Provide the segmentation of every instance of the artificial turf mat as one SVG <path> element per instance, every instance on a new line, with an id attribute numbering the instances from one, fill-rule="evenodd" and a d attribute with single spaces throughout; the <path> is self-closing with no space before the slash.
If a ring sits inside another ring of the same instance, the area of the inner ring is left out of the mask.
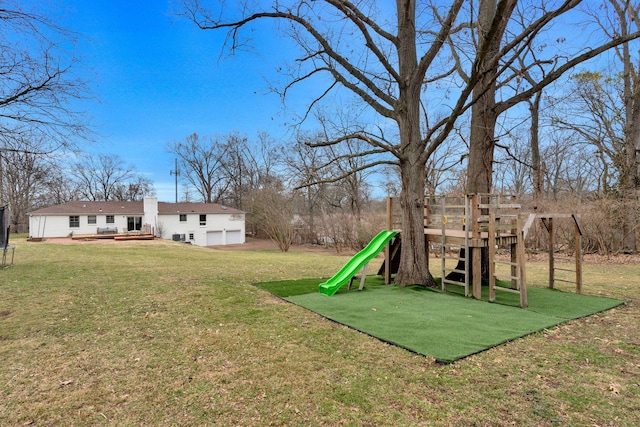
<path id="1" fill-rule="evenodd" d="M 330 298 L 318 292 L 318 285 L 323 279 L 312 279 L 259 283 L 257 285 L 295 304 L 299 305 L 330 319 L 385 341 L 423 355 L 433 357 L 439 362 L 448 363 L 546 328 L 574 319 L 612 308 L 623 303 L 619 300 L 587 295 L 581 295 L 544 288 L 528 287 L 529 307 L 523 309 L 518 306 L 519 297 L 515 294 L 498 292 L 495 303 L 467 298 L 458 294 L 460 288 L 453 286 L 452 292 L 442 293 L 436 290 L 415 286 L 402 287 L 384 284 L 380 277 L 368 276 L 364 291 L 357 291 L 358 283 L 354 282 L 354 287 L 348 291 L 346 285 Z"/>

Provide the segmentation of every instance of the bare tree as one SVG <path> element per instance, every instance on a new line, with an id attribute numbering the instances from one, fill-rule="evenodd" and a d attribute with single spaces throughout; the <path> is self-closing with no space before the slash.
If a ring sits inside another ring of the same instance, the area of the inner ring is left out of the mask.
<path id="1" fill-rule="evenodd" d="M 219 202 L 223 202 L 232 206 L 238 209 L 243 209 L 243 200 L 253 187 L 256 179 L 257 172 L 254 166 L 251 162 L 251 156 L 247 137 L 241 136 L 235 134 L 231 134 L 224 137 L 224 142 L 221 142 L 221 149 L 224 153 L 224 156 L 220 158 L 221 170 L 220 178 L 226 183 L 224 186 L 226 190 L 224 194 L 219 198 Z"/>
<path id="2" fill-rule="evenodd" d="M 113 199 L 120 201 L 137 201 L 141 200 L 146 196 L 153 196 L 155 192 L 152 181 L 144 176 L 138 175 L 133 177 L 126 182 L 122 182 L 115 186 L 113 193 Z"/>
<path id="3" fill-rule="evenodd" d="M 43 207 L 60 204 L 74 200 L 78 200 L 81 197 L 78 191 L 78 187 L 71 177 L 69 171 L 65 169 L 62 160 L 56 161 L 48 162 L 52 166 L 42 188 L 36 194 L 34 201 L 34 208 Z"/>
<path id="4" fill-rule="evenodd" d="M 521 197 L 530 191 L 531 187 L 531 147 L 523 136 L 517 132 L 512 132 L 509 139 L 511 142 L 507 145 L 501 144 L 500 147 L 504 149 L 496 155 L 496 159 L 494 163 L 494 171 L 497 176 L 495 186 L 498 191 L 507 194 L 512 194 Z"/>
<path id="5" fill-rule="evenodd" d="M 34 202 L 38 193 L 46 187 L 47 179 L 51 176 L 52 164 L 48 162 L 43 153 L 38 151 L 45 143 L 39 140 L 10 139 L 11 146 L 0 149 L 0 191 L 3 203 L 11 202 L 12 210 L 12 226 L 14 231 L 20 232 L 25 231 L 27 221 L 26 217 L 28 212 L 34 207 Z"/>
<path id="6" fill-rule="evenodd" d="M 471 45 L 468 30 L 476 25 L 476 13 L 471 6 L 464 10 L 465 0 L 445 2 L 421 3 L 417 10 L 417 0 L 397 0 L 393 12 L 379 13 L 375 3 L 331 0 L 308 2 L 300 0 L 276 1 L 266 8 L 250 2 L 241 2 L 237 12 L 226 8 L 227 2 L 219 2 L 215 9 L 209 11 L 198 0 L 183 0 L 185 15 L 204 30 L 228 30 L 228 46 L 232 51 L 246 45 L 241 32 L 267 18 L 283 24 L 279 27 L 301 48 L 298 60 L 288 71 L 290 80 L 281 92 L 286 96 L 297 84 L 325 76 L 330 83 L 310 101 L 308 113 L 338 88 L 346 89 L 377 115 L 373 123 L 385 123 L 352 130 L 350 134 L 341 133 L 322 144 L 330 147 L 356 138 L 366 142 L 368 148 L 356 155 L 368 160 L 350 173 L 384 164 L 395 164 L 400 168 L 403 241 L 403 251 L 395 281 L 399 284 L 436 284 L 428 270 L 423 228 L 425 184 L 425 164 L 436 149 L 447 139 L 457 120 L 474 102 L 483 102 L 473 115 L 473 124 L 486 130 L 472 135 L 469 163 L 469 190 L 486 192 L 490 189 L 495 125 L 494 119 L 503 111 L 526 99 L 575 65 L 613 45 L 592 50 L 561 65 L 535 86 L 512 97 L 498 108 L 495 103 L 496 80 L 510 68 L 503 66 L 519 54 L 523 45 L 530 43 L 542 28 L 580 2 L 575 0 L 567 0 L 554 9 L 538 8 L 534 19 L 520 32 L 514 34 L 505 30 L 517 0 L 480 0 L 476 50 L 460 52 L 452 41 L 456 37 L 468 39 L 457 47 Z M 447 103 L 437 108 L 429 100 L 438 82 L 442 83 Z M 463 76 L 462 81 L 450 82 L 456 70 Z M 466 57 L 467 61 L 450 62 L 451 56 Z M 392 22 L 383 17 L 395 12 L 396 21 Z M 387 124 L 395 124 L 396 131 L 388 133 Z M 616 38 L 616 44 L 630 38 Z"/>
<path id="7" fill-rule="evenodd" d="M 281 152 L 275 141 L 271 139 L 267 133 L 262 132 L 258 134 L 256 141 L 251 141 L 246 137 L 242 137 L 236 134 L 230 134 L 224 137 L 223 150 L 225 155 L 221 158 L 222 174 L 228 185 L 226 185 L 227 190 L 221 200 L 238 209 L 244 209 L 244 200 L 253 190 L 268 187 L 273 183 L 277 174 L 276 170 L 280 160 Z"/>
<path id="8" fill-rule="evenodd" d="M 624 107 L 624 150 L 623 165 L 620 178 L 620 193 L 624 206 L 623 210 L 626 214 L 623 218 L 623 252 L 635 252 L 637 248 L 636 233 L 638 219 L 637 214 L 640 198 L 640 68 L 640 58 L 637 43 L 633 45 L 629 42 L 615 47 L 616 56 L 622 67 L 622 103 Z M 631 0 L 608 0 L 611 9 L 606 8 L 608 13 L 594 15 L 607 35 L 611 39 L 632 34 L 639 29 L 640 11 L 640 4 Z"/>
<path id="9" fill-rule="evenodd" d="M 543 58 L 532 54 L 537 38 L 551 23 L 573 11 L 580 4 L 581 0 L 566 0 L 558 2 L 532 2 L 513 0 L 478 0 L 478 19 L 474 34 L 477 36 L 475 62 L 482 77 L 473 88 L 470 143 L 467 183 L 467 191 L 471 193 L 490 193 L 493 189 L 493 174 L 494 154 L 497 142 L 496 123 L 501 115 L 519 103 L 530 99 L 578 65 L 606 51 L 640 36 L 639 32 L 618 36 L 605 43 L 566 53 L 562 57 L 555 52 L 549 52 L 549 57 Z M 514 92 L 507 90 L 509 82 L 528 73 L 529 79 L 522 80 L 529 86 L 521 86 Z M 487 250 L 482 248 L 481 267 L 484 278 L 489 274 Z M 543 71 L 533 78 L 531 72 L 537 67 Z M 461 52 L 455 57 L 459 60 L 466 52 Z M 468 82 L 468 77 L 461 71 L 462 78 Z M 517 5 L 522 9 L 514 15 Z"/>
<path id="10" fill-rule="evenodd" d="M 427 194 L 431 195 L 446 192 L 447 188 L 453 185 L 447 185 L 455 182 L 458 173 L 463 166 L 464 159 L 467 157 L 468 146 L 465 140 L 459 136 L 456 138 L 450 138 L 435 151 L 428 160 L 426 164 L 426 172 L 425 183 Z M 457 186 L 454 183 L 453 187 Z"/>
<path id="11" fill-rule="evenodd" d="M 26 212 L 47 202 L 47 189 L 56 177 L 61 178 L 60 170 L 51 162 L 56 152 L 73 146 L 76 138 L 86 138 L 91 134 L 86 116 L 73 108 L 74 103 L 87 97 L 89 93 L 87 85 L 76 73 L 81 64 L 73 49 L 77 35 L 59 26 L 43 12 L 32 10 L 22 2 L 5 0 L 0 6 L 0 144 L 2 163 L 2 185 L 0 197 L 3 201 L 12 203 L 15 225 L 25 221 Z"/>
<path id="12" fill-rule="evenodd" d="M 477 47 L 478 55 L 482 60 L 479 64 L 483 77 L 479 84 L 474 87 L 474 95 L 470 144 L 468 190 L 472 193 L 483 193 L 490 192 L 492 188 L 492 173 L 493 155 L 496 145 L 495 126 L 498 116 L 519 103 L 527 100 L 580 64 L 608 50 L 639 37 L 640 33 L 636 32 L 616 36 L 605 43 L 585 48 L 580 51 L 564 53 L 568 59 L 563 60 L 553 49 L 545 59 L 531 54 L 536 49 L 529 49 L 539 34 L 554 21 L 574 10 L 581 2 L 580 0 L 564 0 L 556 6 L 542 2 L 519 2 L 515 0 L 480 0 L 479 5 L 477 33 L 478 39 Z M 520 86 L 517 92 L 500 91 L 501 99 L 497 99 L 497 90 L 506 88 L 506 83 L 521 77 L 529 72 L 529 87 Z M 517 15 L 519 21 L 510 26 L 510 18 L 518 4 L 522 9 Z M 535 67 L 542 71 L 531 77 Z"/>
<path id="13" fill-rule="evenodd" d="M 185 202 L 190 202 L 194 201 L 193 196 L 194 191 L 192 187 L 193 186 L 190 186 L 188 182 L 183 182 L 182 185 L 182 198 L 181 200 Z"/>
<path id="14" fill-rule="evenodd" d="M 75 137 L 88 136 L 87 119 L 72 107 L 72 102 L 85 98 L 89 92 L 85 82 L 74 73 L 81 63 L 73 53 L 73 49 L 77 36 L 54 23 L 42 13 L 30 10 L 20 2 L 4 0 L 0 9 L 0 99 L 0 137 L 6 144 L 9 139 L 32 138 L 39 138 L 50 144 L 49 150 L 69 146 Z"/>
<path id="15" fill-rule="evenodd" d="M 541 108 L 543 101 L 543 89 L 534 93 L 531 98 L 525 100 L 530 118 L 529 123 L 529 152 L 530 150 L 529 166 L 531 170 L 531 176 L 533 195 L 533 206 L 534 210 L 544 210 L 542 204 L 544 192 L 544 186 L 542 162 L 540 151 Z M 546 61 L 539 61 L 535 46 L 529 45 L 525 47 L 525 53 L 517 58 L 517 68 L 519 77 L 508 83 L 512 90 L 516 93 L 520 91 L 521 83 L 531 86 L 536 85 L 537 80 L 533 75 L 532 70 L 538 70 L 538 79 L 545 78 L 546 72 L 544 65 Z M 527 66 L 525 58 L 530 58 L 532 66 Z"/>
<path id="16" fill-rule="evenodd" d="M 622 252 L 636 252 L 636 239 L 638 200 L 637 185 L 635 175 L 636 167 L 634 126 L 628 124 L 627 114 L 633 110 L 633 106 L 628 107 L 626 97 L 627 77 L 614 71 L 614 75 L 610 76 L 597 72 L 583 72 L 575 75 L 571 87 L 571 94 L 569 98 L 572 102 L 568 105 L 563 114 L 555 118 L 555 125 L 576 133 L 579 138 L 593 147 L 594 158 L 600 160 L 600 195 L 616 201 L 623 206 L 621 210 L 627 214 L 618 216 L 622 237 Z M 637 119 L 630 117 L 631 122 Z"/>
<path id="17" fill-rule="evenodd" d="M 555 203 L 565 199 L 571 199 L 573 204 L 579 204 L 587 195 L 592 194 L 598 190 L 598 178 L 602 172 L 601 162 L 594 153 L 593 149 L 578 139 L 577 135 L 566 132 L 554 131 L 550 136 L 552 141 L 541 149 L 541 156 L 544 160 L 543 165 L 544 186 L 546 190 L 546 197 Z"/>
<path id="18" fill-rule="evenodd" d="M 327 161 L 324 150 L 312 149 L 311 144 L 322 139 L 322 135 L 299 133 L 296 141 L 287 151 L 284 158 L 285 166 L 285 176 L 290 187 L 299 189 L 304 201 L 303 206 L 298 212 L 305 217 L 308 228 L 307 240 L 316 243 L 317 237 L 317 218 L 321 213 L 323 203 L 326 199 L 327 183 L 314 184 L 329 178 L 325 175 L 321 175 L 327 171 L 322 167 Z"/>
<path id="19" fill-rule="evenodd" d="M 624 132 L 625 116 L 622 101 L 619 96 L 622 92 L 620 76 L 606 76 L 602 73 L 584 71 L 573 76 L 569 89 L 570 94 L 564 108 L 557 111 L 554 120 L 554 125 L 561 129 L 575 133 L 584 143 L 592 145 L 598 158 L 602 164 L 600 168 L 603 172 L 600 180 L 601 184 L 602 194 L 618 193 L 626 170 L 626 156 Z"/>
<path id="20" fill-rule="evenodd" d="M 100 154 L 96 156 L 84 155 L 73 166 L 72 175 L 76 178 L 78 192 L 84 199 L 95 201 L 128 200 L 151 194 L 153 190 L 148 181 L 137 175 L 133 166 L 126 166 L 121 158 L 117 155 Z M 140 195 L 140 190 L 148 193 Z"/>
<path id="21" fill-rule="evenodd" d="M 182 142 L 172 142 L 167 147 L 167 151 L 177 156 L 182 179 L 187 180 L 192 187 L 198 192 L 205 203 L 218 203 L 227 190 L 228 183 L 224 178 L 223 164 L 222 160 L 225 155 L 226 146 L 213 138 L 204 139 L 194 132 Z"/>
<path id="22" fill-rule="evenodd" d="M 256 190 L 250 195 L 250 220 L 258 229 L 262 231 L 272 240 L 277 244 L 279 249 L 283 252 L 287 252 L 291 245 L 294 233 L 293 197 L 282 187 L 281 183 L 275 183 L 272 187 Z"/>
<path id="23" fill-rule="evenodd" d="M 337 181 L 333 178 L 330 180 L 333 184 L 334 205 L 347 208 L 349 213 L 354 217 L 356 224 L 360 223 L 363 210 L 370 198 L 371 190 L 370 186 L 367 182 L 374 170 L 363 168 L 366 160 L 357 154 L 366 149 L 362 146 L 366 143 L 359 139 L 348 139 L 338 146 L 333 145 L 326 147 L 327 155 L 330 163 L 322 169 L 328 168 L 329 173 L 334 177 L 338 176 L 343 178 Z"/>
<path id="24" fill-rule="evenodd" d="M 254 185 L 260 188 L 266 186 L 273 184 L 276 180 L 280 181 L 280 175 L 281 169 L 284 165 L 284 152 L 283 147 L 266 132 L 259 132 L 257 136 L 257 140 L 253 143 L 248 152 L 248 161 L 251 166 L 251 169 L 255 171 Z"/>
<path id="25" fill-rule="evenodd" d="M 265 133 L 258 134 L 257 141 L 249 141 L 247 137 L 234 133 L 227 135 L 203 138 L 194 133 L 181 142 L 175 142 L 168 145 L 166 150 L 177 156 L 182 179 L 201 196 L 203 201 L 210 203 L 224 203 L 238 209 L 244 209 L 245 200 L 253 190 L 271 185 L 276 175 L 280 156 L 280 147 Z"/>

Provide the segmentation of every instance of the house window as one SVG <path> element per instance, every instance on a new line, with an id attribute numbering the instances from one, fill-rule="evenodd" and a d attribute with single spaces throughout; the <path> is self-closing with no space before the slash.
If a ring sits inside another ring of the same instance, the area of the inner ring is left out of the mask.
<path id="1" fill-rule="evenodd" d="M 189 240 L 192 241 L 194 240 L 194 233 L 189 233 Z"/>
<path id="2" fill-rule="evenodd" d="M 71 216 L 69 216 L 69 227 L 72 228 L 79 228 L 80 226 L 80 220 L 79 216 L 75 215 Z"/>
<path id="3" fill-rule="evenodd" d="M 106 215 L 106 223 L 109 224 L 113 224 L 115 223 L 115 219 L 114 215 Z"/>
<path id="4" fill-rule="evenodd" d="M 187 220 L 187 215 L 185 214 L 180 214 L 179 217 L 179 221 L 182 222 L 186 222 Z"/>
<path id="5" fill-rule="evenodd" d="M 90 225 L 94 225 L 98 222 L 97 221 L 96 215 L 89 215 L 88 218 L 88 224 Z"/>
<path id="6" fill-rule="evenodd" d="M 127 217 L 127 230 L 130 231 L 140 231 L 142 228 L 142 217 Z"/>
<path id="7" fill-rule="evenodd" d="M 206 226 L 206 214 L 200 214 L 199 217 L 200 226 Z"/>

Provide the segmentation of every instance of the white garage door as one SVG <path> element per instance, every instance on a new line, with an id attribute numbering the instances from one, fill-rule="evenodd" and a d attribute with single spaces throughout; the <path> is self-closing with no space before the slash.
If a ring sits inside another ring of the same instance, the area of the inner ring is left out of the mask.
<path id="1" fill-rule="evenodd" d="M 226 232 L 226 244 L 237 244 L 244 243 L 242 236 L 241 230 L 232 230 Z"/>
<path id="2" fill-rule="evenodd" d="M 207 234 L 207 241 L 206 245 L 208 246 L 217 245 L 222 245 L 223 243 L 223 232 L 221 231 L 208 231 Z"/>

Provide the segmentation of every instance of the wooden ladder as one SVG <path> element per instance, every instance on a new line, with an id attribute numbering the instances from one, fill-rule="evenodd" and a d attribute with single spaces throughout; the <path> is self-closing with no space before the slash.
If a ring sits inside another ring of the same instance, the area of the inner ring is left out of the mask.
<path id="1" fill-rule="evenodd" d="M 502 203 L 500 196 L 496 196 L 495 203 L 491 201 L 487 204 L 482 204 L 481 207 L 488 209 L 489 213 L 487 228 L 488 235 L 489 279 L 489 301 L 495 301 L 496 295 L 495 290 L 519 294 L 521 307 L 525 307 L 528 305 L 526 284 L 526 277 L 524 265 L 524 254 L 525 250 L 524 245 L 523 224 L 520 216 L 516 214 L 506 214 L 502 212 L 505 209 L 518 209 L 520 205 L 516 205 L 509 203 Z M 500 261 L 496 259 L 496 251 L 498 240 L 504 231 L 508 232 L 510 236 L 515 236 L 515 241 L 509 242 L 511 261 Z M 495 267 L 499 264 L 510 266 L 510 274 L 508 277 L 512 283 L 510 288 L 496 286 L 495 282 L 497 276 Z M 505 219 L 511 220 L 506 224 L 500 224 Z"/>
<path id="2" fill-rule="evenodd" d="M 469 230 L 468 226 L 470 213 L 469 206 L 469 201 L 467 197 L 464 198 L 464 205 L 447 204 L 447 199 L 444 195 L 441 199 L 441 204 L 440 208 L 442 216 L 441 233 L 441 290 L 445 293 L 447 284 L 459 286 L 463 286 L 465 296 L 470 296 L 469 287 L 469 264 L 468 260 L 469 250 Z M 446 234 L 446 227 L 450 216 L 453 220 L 453 217 L 462 219 L 464 230 L 464 248 L 459 248 L 464 250 L 464 256 L 462 256 L 462 250 L 459 250 L 459 257 L 454 257 L 449 255 L 453 245 L 447 243 Z M 452 280 L 445 278 L 451 273 L 455 273 L 463 276 L 463 282 Z M 457 261 L 457 266 L 449 270 L 446 266 L 447 260 Z M 450 210 L 460 210 L 463 209 L 463 215 L 452 215 Z M 464 263 L 464 270 L 457 268 L 461 261 Z"/>

